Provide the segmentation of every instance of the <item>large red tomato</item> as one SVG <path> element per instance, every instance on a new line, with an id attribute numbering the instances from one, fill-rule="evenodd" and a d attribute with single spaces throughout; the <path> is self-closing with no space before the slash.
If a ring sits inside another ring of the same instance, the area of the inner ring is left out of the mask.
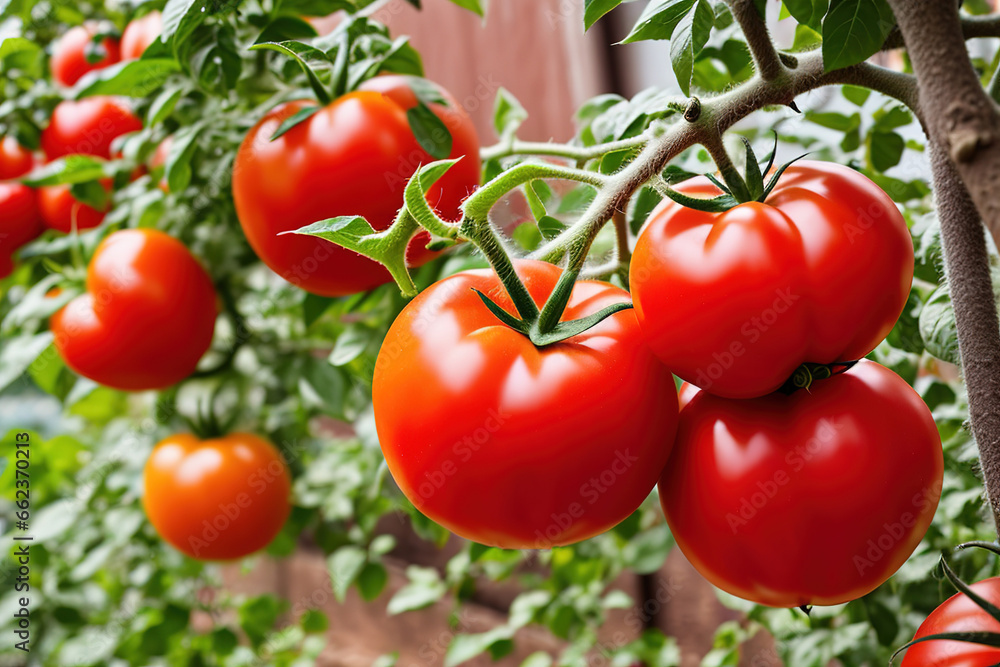
<path id="1" fill-rule="evenodd" d="M 162 538 L 187 555 L 204 560 L 228 560 L 244 557 L 266 546 L 280 531 L 290 512 L 290 475 L 282 456 L 272 444 L 257 436 L 246 433 L 234 433 L 224 437 L 202 441 L 189 434 L 174 435 L 156 445 L 145 467 L 143 504 L 149 520 Z"/>
<path id="2" fill-rule="evenodd" d="M 672 377 L 643 344 L 632 310 L 619 312 L 584 333 L 539 350 L 527 337 L 500 323 L 472 290 L 477 288 L 513 314 L 512 303 L 492 270 L 465 271 L 434 284 L 409 303 L 391 327 L 379 353 L 374 374 L 373 397 L 377 432 L 388 466 L 399 487 L 421 512 L 459 535 L 483 544 L 509 548 L 545 548 L 577 542 L 608 530 L 633 512 L 651 491 L 672 447 L 677 420 L 676 393 Z M 603 282 L 581 281 L 574 288 L 563 319 L 578 319 L 629 297 L 624 291 Z M 520 261 L 516 269 L 536 303 L 542 305 L 559 279 L 560 269 L 544 262 Z"/>
<path id="3" fill-rule="evenodd" d="M 14 179 L 27 173 L 33 168 L 35 161 L 31 151 L 21 146 L 13 136 L 4 136 L 0 141 L 0 180 Z"/>
<path id="4" fill-rule="evenodd" d="M 43 230 L 34 190 L 25 185 L 15 182 L 0 182 L 0 279 L 8 276 L 13 270 L 12 254 L 19 248 L 39 235 Z"/>
<path id="5" fill-rule="evenodd" d="M 104 385 L 123 390 L 162 389 L 178 382 L 191 374 L 211 343 L 216 316 L 216 295 L 209 275 L 182 243 L 162 232 L 150 229 L 129 229 L 112 233 L 97 247 L 88 267 L 85 292 L 52 316 L 51 325 L 57 349 L 69 367 L 78 373 Z"/>
<path id="6" fill-rule="evenodd" d="M 101 43 L 104 53 L 104 57 L 95 62 L 88 62 L 87 50 L 98 30 L 97 24 L 89 23 L 69 29 L 54 45 L 50 63 L 51 70 L 54 80 L 64 86 L 72 86 L 87 73 L 119 62 L 119 45 L 117 39 L 105 38 Z"/>
<path id="7" fill-rule="evenodd" d="M 233 174 L 233 193 L 240 222 L 252 247 L 266 264 L 285 279 L 310 292 L 333 297 L 358 292 L 392 280 L 384 267 L 355 253 L 316 238 L 280 234 L 323 219 L 347 215 L 363 215 L 375 229 L 388 228 L 402 204 L 405 183 L 418 167 L 434 161 L 419 145 L 407 121 L 406 111 L 417 103 L 408 76 L 380 76 L 363 84 L 359 91 L 346 94 L 273 142 L 270 138 L 285 119 L 314 103 L 301 101 L 284 104 L 271 111 L 249 132 L 238 151 Z M 464 110 L 441 89 L 450 106 L 432 105 L 433 110 L 449 129 L 454 143 L 451 157 L 466 156 L 429 191 L 428 199 L 444 217 L 454 220 L 460 217 L 459 203 L 478 185 L 480 165 L 478 154 L 479 146 L 474 127 Z M 432 256 L 425 248 L 427 235 L 419 235 L 409 247 L 409 261 L 416 266 Z"/>
<path id="8" fill-rule="evenodd" d="M 1000 663 L 1000 648 L 948 640 L 932 640 L 911 646 L 905 654 L 901 667 L 992 667 Z M 982 609 L 963 593 L 958 593 L 947 600 L 931 613 L 918 629 L 914 639 L 936 634 L 955 632 L 985 632 L 1000 633 L 1000 623 Z M 974 584 L 970 588 L 977 594 L 995 605 L 1000 605 L 1000 578 L 990 578 Z"/>
<path id="9" fill-rule="evenodd" d="M 704 577 L 723 590 L 754 602 L 779 607 L 838 604 L 863 596 L 881 584 L 901 566 L 921 540 L 932 519 L 942 489 L 943 459 L 940 437 L 929 410 L 912 388 L 890 370 L 864 359 L 848 372 L 814 383 L 810 389 L 746 400 L 726 399 L 701 391 L 681 411 L 676 444 L 659 483 L 660 501 L 680 549 Z"/>
<path id="10" fill-rule="evenodd" d="M 61 184 L 50 186 L 44 186 L 38 189 L 38 206 L 46 228 L 53 229 L 63 233 L 70 233 L 73 229 L 82 230 L 90 229 L 99 226 L 108 211 L 100 211 L 87 204 L 80 202 L 73 196 L 69 185 Z M 102 182 L 106 190 L 110 191 L 111 183 L 110 179 Z"/>
<path id="11" fill-rule="evenodd" d="M 121 44 L 121 60 L 127 60 L 138 59 L 151 44 L 158 38 L 162 31 L 162 14 L 158 11 L 153 11 L 143 16 L 132 20 L 126 27 L 122 35 Z"/>
<path id="12" fill-rule="evenodd" d="M 865 176 L 838 164 L 800 161 L 787 170 L 765 203 L 745 203 L 720 214 L 700 212 L 667 200 L 653 212 L 639 239 L 631 263 L 630 284 L 639 323 L 653 352 L 678 376 L 717 395 L 736 398 L 759 397 L 779 388 L 803 362 L 830 363 L 862 358 L 889 334 L 906 302 L 913 276 L 913 245 L 905 222 L 890 198 Z M 687 195 L 709 198 L 720 191 L 701 177 L 677 187 Z"/>
<path id="13" fill-rule="evenodd" d="M 41 134 L 42 148 L 49 160 L 72 154 L 85 154 L 110 159 L 112 140 L 127 133 L 140 130 L 142 126 L 140 119 L 134 115 L 127 103 L 117 98 L 108 96 L 94 96 L 75 101 L 69 99 L 59 103 L 54 110 L 48 126 Z"/>

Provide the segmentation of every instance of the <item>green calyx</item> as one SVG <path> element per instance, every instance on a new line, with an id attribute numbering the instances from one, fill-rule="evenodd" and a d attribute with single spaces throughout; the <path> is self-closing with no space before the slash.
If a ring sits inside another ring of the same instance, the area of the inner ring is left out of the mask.
<path id="1" fill-rule="evenodd" d="M 715 213 L 722 213 L 748 201 L 764 202 L 773 190 L 786 169 L 805 155 L 800 156 L 778 167 L 767 182 L 763 177 L 771 171 L 777 150 L 778 138 L 775 132 L 774 139 L 774 146 L 763 168 L 746 137 L 741 139 L 745 146 L 746 160 L 745 174 L 741 175 L 731 163 L 720 165 L 721 181 L 712 174 L 704 174 L 708 179 L 722 191 L 721 195 L 708 199 L 693 197 L 684 194 L 670 188 L 664 188 L 664 194 L 680 205 L 696 210 Z"/>
<path id="2" fill-rule="evenodd" d="M 858 363 L 856 361 L 839 362 L 828 364 L 805 363 L 798 367 L 792 375 L 778 391 L 784 394 L 789 395 L 801 389 L 808 391 L 816 381 L 824 380 L 847 371 Z"/>

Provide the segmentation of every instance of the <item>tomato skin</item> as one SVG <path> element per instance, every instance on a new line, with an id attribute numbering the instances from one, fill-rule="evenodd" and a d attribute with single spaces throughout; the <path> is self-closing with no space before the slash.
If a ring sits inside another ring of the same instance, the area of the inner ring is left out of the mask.
<path id="1" fill-rule="evenodd" d="M 128 104 L 115 97 L 107 96 L 94 96 L 75 101 L 69 99 L 59 103 L 54 110 L 48 126 L 41 134 L 41 144 L 47 158 L 51 160 L 73 154 L 91 155 L 107 159 L 111 159 L 111 145 L 114 139 L 125 134 L 142 129 L 142 122 L 132 112 Z"/>
<path id="2" fill-rule="evenodd" d="M 17 178 L 31 171 L 35 163 L 35 159 L 31 151 L 21 146 L 13 136 L 5 136 L 0 139 L 0 180 L 5 180 Z"/>
<path id="3" fill-rule="evenodd" d="M 971 643 L 943 640 L 934 640 L 915 645 L 907 649 L 901 667 L 992 667 L 1000 662 L 1000 649 Z M 931 613 L 920 626 L 914 638 L 949 632 L 967 632 L 974 631 L 1000 633 L 1000 624 L 963 593 L 956 593 Z M 1000 578 L 994 577 L 972 584 L 971 589 L 986 600 L 996 605 L 1000 603 Z"/>
<path id="4" fill-rule="evenodd" d="M 408 304 L 392 325 L 380 351 L 374 372 L 373 399 L 377 432 L 389 469 L 400 488 L 422 513 L 457 534 L 483 544 L 509 548 L 548 548 L 582 540 L 607 530 L 626 518 L 648 496 L 669 454 L 677 422 L 676 395 L 672 377 L 643 344 L 632 310 L 620 312 L 579 336 L 539 350 L 526 337 L 499 323 L 470 288 L 477 288 L 513 314 L 513 306 L 492 270 L 475 270 L 458 273 L 431 286 Z M 626 292 L 603 282 L 581 281 L 575 286 L 564 319 L 575 319 L 627 298 Z M 524 260 L 515 267 L 535 301 L 541 305 L 557 282 L 561 270 L 551 264 Z"/>
<path id="5" fill-rule="evenodd" d="M 377 263 L 320 239 L 280 234 L 320 220 L 343 215 L 363 215 L 376 230 L 388 228 L 402 204 L 405 182 L 420 165 L 434 161 L 418 144 L 408 124 L 405 110 L 416 101 L 409 87 L 409 77 L 390 75 L 364 82 L 359 91 L 346 94 L 276 140 L 269 139 L 284 119 L 315 103 L 300 100 L 280 105 L 263 117 L 246 136 L 236 157 L 233 176 L 233 196 L 242 228 L 255 252 L 274 272 L 303 289 L 324 296 L 340 296 L 358 292 L 392 281 L 389 273 Z M 453 136 L 452 158 L 464 156 L 428 193 L 428 199 L 444 217 L 456 221 L 460 216 L 459 205 L 480 181 L 479 143 L 471 120 L 459 105 L 441 90 L 452 106 L 431 105 Z M 417 266 L 434 255 L 425 249 L 427 234 L 420 234 L 409 245 L 408 261 Z"/>
<path id="6" fill-rule="evenodd" d="M 290 513 L 291 478 L 281 454 L 272 444 L 258 436 L 246 433 L 233 433 L 224 437 L 202 441 L 189 434 L 175 434 L 157 444 L 145 466 L 143 505 L 149 520 L 162 538 L 183 553 L 202 560 L 230 560 L 244 557 L 265 547 L 280 531 Z"/>
<path id="7" fill-rule="evenodd" d="M 141 57 L 144 52 L 152 43 L 158 39 L 162 31 L 162 15 L 160 11 L 153 11 L 143 16 L 135 19 L 128 24 L 123 32 L 120 47 L 121 58 L 123 61 L 137 59 Z"/>
<path id="8" fill-rule="evenodd" d="M 64 233 L 71 233 L 75 221 L 76 230 L 84 230 L 94 228 L 100 225 L 106 215 L 106 211 L 100 211 L 75 199 L 72 194 L 69 185 L 65 184 L 50 186 L 44 186 L 38 189 L 38 205 L 45 227 Z M 111 181 L 102 182 L 110 192 Z"/>
<path id="9" fill-rule="evenodd" d="M 6 278 L 13 270 L 12 254 L 21 246 L 37 237 L 43 230 L 42 223 L 39 215 L 35 191 L 25 185 L 15 182 L 0 182 L 0 278 Z"/>
<path id="10" fill-rule="evenodd" d="M 943 457 L 940 438 L 930 411 L 912 388 L 890 370 L 864 359 L 850 370 L 787 396 L 778 393 L 756 399 L 734 400 L 699 392 L 681 412 L 675 448 L 659 482 L 661 504 L 680 549 L 707 580 L 731 594 L 768 606 L 833 605 L 859 598 L 880 585 L 900 567 L 921 540 L 932 519 L 942 489 Z"/>
<path id="11" fill-rule="evenodd" d="M 87 73 L 115 64 L 120 61 L 119 44 L 117 39 L 107 38 L 101 42 L 107 56 L 95 63 L 87 62 L 86 49 L 92 38 L 97 32 L 98 26 L 94 22 L 70 28 L 54 45 L 50 63 L 53 80 L 66 87 L 72 86 Z"/>
<path id="12" fill-rule="evenodd" d="M 57 350 L 70 368 L 82 375 L 109 387 L 131 391 L 166 388 L 189 376 L 211 343 L 216 317 L 216 294 L 209 275 L 182 243 L 162 232 L 151 229 L 126 229 L 111 234 L 98 246 L 88 268 L 85 293 L 77 297 L 53 316 L 50 323 Z"/>
<path id="13" fill-rule="evenodd" d="M 765 203 L 747 202 L 721 214 L 698 212 L 666 200 L 652 214 L 637 243 L 630 270 L 630 285 L 639 322 L 653 351 L 677 376 L 717 395 L 734 398 L 760 397 L 779 388 L 803 362 L 828 363 L 861 359 L 888 335 L 905 305 L 913 276 L 913 245 L 905 222 L 890 198 L 864 176 L 844 166 L 803 160 L 789 167 Z M 709 197 L 720 192 L 705 179 L 698 177 L 676 188 L 692 196 Z"/>

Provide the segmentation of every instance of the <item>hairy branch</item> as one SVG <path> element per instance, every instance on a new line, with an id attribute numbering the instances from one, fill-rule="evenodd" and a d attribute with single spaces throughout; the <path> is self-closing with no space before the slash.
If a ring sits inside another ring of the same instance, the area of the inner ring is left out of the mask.
<path id="1" fill-rule="evenodd" d="M 759 76 L 765 81 L 772 81 L 780 78 L 785 72 L 785 68 L 771 39 L 764 19 L 757 10 L 754 0 L 728 0 L 733 15 L 743 32 L 751 52 Z"/>
<path id="2" fill-rule="evenodd" d="M 948 281 L 955 313 L 962 367 L 967 387 L 972 429 L 980 452 L 980 461 L 989 501 L 996 526 L 1000 528 L 1000 396 L 1000 323 L 993 294 L 985 235 L 978 212 L 954 164 L 943 147 L 932 140 L 930 150 L 938 215 L 940 220 Z"/>

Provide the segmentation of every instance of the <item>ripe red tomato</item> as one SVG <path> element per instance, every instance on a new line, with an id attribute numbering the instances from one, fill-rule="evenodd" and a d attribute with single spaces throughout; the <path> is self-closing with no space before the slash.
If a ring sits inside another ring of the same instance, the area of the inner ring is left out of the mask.
<path id="1" fill-rule="evenodd" d="M 303 101 L 290 102 L 273 109 L 248 133 L 237 154 L 232 181 L 236 208 L 244 232 L 259 257 L 277 274 L 307 291 L 332 297 L 363 291 L 392 280 L 383 266 L 354 253 L 317 238 L 278 234 L 327 218 L 345 215 L 363 215 L 376 230 L 388 228 L 402 204 L 405 183 L 418 167 L 434 161 L 416 141 L 406 118 L 406 110 L 416 104 L 408 76 L 382 76 L 364 83 L 359 91 L 346 94 L 276 140 L 269 140 L 283 120 L 314 103 Z M 455 220 L 460 217 L 459 203 L 478 185 L 480 167 L 478 141 L 472 122 L 464 111 L 445 91 L 438 89 L 451 106 L 431 105 L 450 131 L 454 142 L 451 157 L 466 156 L 429 191 L 428 198 L 443 217 Z M 425 248 L 427 235 L 419 235 L 409 246 L 409 262 L 416 266 L 433 256 Z"/>
<path id="2" fill-rule="evenodd" d="M 86 280 L 87 292 L 77 297 L 52 317 L 51 324 L 57 350 L 70 368 L 82 375 L 107 386 L 123 390 L 163 389 L 189 376 L 211 343 L 216 317 L 216 295 L 209 275 L 182 243 L 162 232 L 150 229 L 128 229 L 112 233 L 99 245 L 90 262 Z"/>
<path id="3" fill-rule="evenodd" d="M 152 11 L 144 16 L 134 19 L 127 25 L 122 35 L 120 52 L 122 60 L 131 60 L 140 58 L 144 52 L 153 42 L 157 40 L 162 31 L 162 14 L 158 11 Z"/>
<path id="4" fill-rule="evenodd" d="M 202 441 L 189 434 L 175 434 L 157 444 L 145 466 L 143 504 L 149 520 L 162 538 L 186 555 L 203 560 L 229 560 L 244 557 L 265 547 L 281 530 L 290 512 L 290 475 L 280 452 L 270 443 L 258 436 L 246 433 L 234 433 L 224 437 Z"/>
<path id="5" fill-rule="evenodd" d="M 70 29 L 54 44 L 50 64 L 51 71 L 55 81 L 64 86 L 72 86 L 87 73 L 119 62 L 119 45 L 117 39 L 105 38 L 101 43 L 106 55 L 97 62 L 88 62 L 87 49 L 98 29 L 97 24 L 89 22 Z"/>
<path id="6" fill-rule="evenodd" d="M 839 604 L 863 596 L 881 584 L 901 566 L 921 540 L 931 522 L 942 490 L 943 458 L 940 438 L 930 411 L 911 387 L 890 370 L 864 359 L 852 369 L 787 396 L 777 393 L 756 399 L 734 400 L 699 392 L 681 412 L 675 448 L 659 482 L 660 499 L 670 527 L 682 551 L 704 577 L 727 592 L 758 603 L 779 607 Z"/>
<path id="7" fill-rule="evenodd" d="M 5 136 L 0 141 L 0 180 L 5 180 L 17 178 L 29 172 L 34 167 L 35 161 L 31 151 L 21 146 L 13 136 Z"/>
<path id="8" fill-rule="evenodd" d="M 830 363 L 862 358 L 888 335 L 906 303 L 913 275 L 913 245 L 905 222 L 890 198 L 864 176 L 842 165 L 801 161 L 789 167 L 765 203 L 747 202 L 721 214 L 698 212 L 666 200 L 653 213 L 639 238 L 631 264 L 630 284 L 639 323 L 653 352 L 679 377 L 717 395 L 736 398 L 760 397 L 779 388 L 803 362 Z M 688 195 L 708 197 L 720 191 L 701 177 L 677 187 Z"/>
<path id="9" fill-rule="evenodd" d="M 402 491 L 422 513 L 459 535 L 480 543 L 507 548 L 545 548 L 577 542 L 608 530 L 631 514 L 650 493 L 671 449 L 677 421 L 676 394 L 672 376 L 644 346 L 632 310 L 619 312 L 591 329 L 564 342 L 538 349 L 523 335 L 500 323 L 471 289 L 477 288 L 513 314 L 513 305 L 492 270 L 465 271 L 435 283 L 408 304 L 390 328 L 377 359 L 372 387 L 377 433 L 390 471 Z M 563 319 L 577 319 L 629 297 L 625 291 L 605 283 L 583 280 L 575 286 Z M 542 305 L 559 279 L 560 269 L 542 262 L 519 261 L 516 269 L 537 304 Z"/>
<path id="10" fill-rule="evenodd" d="M 43 229 L 37 206 L 35 191 L 25 185 L 15 182 L 0 182 L 0 278 L 8 277 L 13 269 L 12 255 L 19 248 L 39 235 Z"/>
<path id="11" fill-rule="evenodd" d="M 114 139 L 127 133 L 140 130 L 143 124 L 132 112 L 128 104 L 118 98 L 107 96 L 94 96 L 75 101 L 69 99 L 59 103 L 54 110 L 48 126 L 41 134 L 41 146 L 49 160 L 72 154 L 92 155 L 106 159 L 111 159 L 111 145 Z"/>
<path id="12" fill-rule="evenodd" d="M 69 185 L 62 184 L 51 186 L 44 186 L 38 189 L 38 205 L 45 227 L 64 233 L 70 233 L 74 227 L 78 230 L 85 230 L 99 226 L 108 211 L 100 211 L 75 199 L 72 194 Z M 110 191 L 111 180 L 101 181 L 106 190 Z"/>
<path id="13" fill-rule="evenodd" d="M 1000 648 L 948 640 L 933 640 L 914 645 L 907 650 L 901 667 L 992 667 L 1000 663 Z M 919 627 L 914 639 L 936 634 L 951 632 L 987 632 L 1000 633 L 1000 623 L 977 605 L 964 593 L 957 593 L 934 610 Z M 990 578 L 971 585 L 973 591 L 994 605 L 1000 605 L 1000 578 Z"/>

